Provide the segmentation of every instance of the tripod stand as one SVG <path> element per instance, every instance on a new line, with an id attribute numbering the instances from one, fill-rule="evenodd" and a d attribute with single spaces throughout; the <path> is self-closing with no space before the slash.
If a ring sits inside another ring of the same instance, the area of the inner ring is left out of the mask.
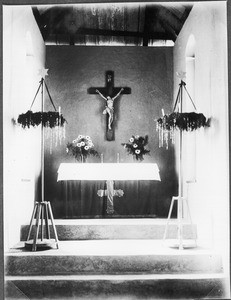
<path id="1" fill-rule="evenodd" d="M 179 131 L 179 160 L 178 173 L 179 171 L 178 178 L 178 196 L 174 197 L 172 197 L 171 203 L 168 215 L 167 223 L 165 228 L 163 240 L 165 240 L 166 239 L 169 223 L 174 203 L 177 202 L 177 234 L 178 242 L 176 243 L 176 247 L 179 247 L 179 250 L 182 250 L 185 246 L 183 238 L 183 205 L 185 202 L 185 207 L 187 207 L 188 212 L 190 219 L 190 223 L 193 235 L 194 235 L 192 221 L 189 206 L 187 197 L 184 197 L 183 193 L 182 164 L 182 149 L 183 135 L 182 128 L 180 128 Z M 186 86 L 185 81 L 181 80 L 176 100 L 174 107 L 174 112 L 178 105 L 179 107 L 179 115 L 182 114 L 183 98 L 183 89 L 186 91 L 196 111 L 196 107 L 185 86 Z M 194 238 L 194 240 L 195 244 L 192 246 L 196 247 L 196 238 Z M 184 120 L 184 126 L 188 122 Z"/>
<path id="2" fill-rule="evenodd" d="M 51 207 L 50 202 L 44 200 L 44 123 L 42 118 L 44 110 L 44 84 L 46 88 L 51 102 L 55 110 L 56 110 L 51 98 L 47 87 L 44 78 L 42 77 L 37 91 L 31 106 L 31 108 L 39 91 L 41 88 L 41 121 L 40 119 L 41 125 L 41 200 L 35 203 L 30 223 L 27 239 L 25 243 L 25 247 L 34 251 L 38 249 L 44 248 L 48 248 L 52 247 L 54 243 L 58 249 L 58 238 Z M 55 240 L 51 239 L 49 223 L 50 219 L 55 238 Z M 33 239 L 30 240 L 30 237 L 32 230 L 33 229 L 34 233 Z M 45 227 L 46 239 L 44 237 L 44 223 Z M 35 227 L 33 228 L 33 222 L 35 219 Z M 38 238 L 40 234 L 40 239 Z"/>

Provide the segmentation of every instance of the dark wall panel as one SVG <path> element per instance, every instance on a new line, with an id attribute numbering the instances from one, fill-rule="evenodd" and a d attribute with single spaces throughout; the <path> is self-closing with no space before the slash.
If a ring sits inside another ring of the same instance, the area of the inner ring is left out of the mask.
<path id="1" fill-rule="evenodd" d="M 97 151 L 104 154 L 104 162 L 115 162 L 119 152 L 121 162 L 132 162 L 132 157 L 128 156 L 121 143 L 127 142 L 131 135 L 149 135 L 149 142 L 150 156 L 145 156 L 144 162 L 154 162 L 158 164 L 162 181 L 155 184 L 155 192 L 150 190 L 149 197 L 150 208 L 147 208 L 148 203 L 145 199 L 146 207 L 139 212 L 139 206 L 129 212 L 129 203 L 126 203 L 126 212 L 121 209 L 119 216 L 137 216 L 142 214 L 146 211 L 147 215 L 160 217 L 167 216 L 171 197 L 177 194 L 177 180 L 175 172 L 174 150 L 172 146 L 167 150 L 159 147 L 155 121 L 161 114 L 161 109 L 164 108 L 165 112 L 171 112 L 172 102 L 172 83 L 173 73 L 172 48 L 105 47 L 47 46 L 46 61 L 46 68 L 49 68 L 47 82 L 51 95 L 57 107 L 61 106 L 63 115 L 68 121 L 66 128 L 66 139 L 64 143 L 53 148 L 51 154 L 49 150 L 49 140 L 46 140 L 45 163 L 45 191 L 46 199 L 50 201 L 56 218 L 72 217 L 65 214 L 65 202 L 62 198 L 63 193 L 61 183 L 57 183 L 57 172 L 60 162 L 75 162 L 74 158 L 67 155 L 66 150 L 66 143 L 76 138 L 79 134 L 88 135 L 92 138 Z M 115 79 L 115 86 L 126 86 L 131 88 L 131 95 L 122 95 L 115 103 L 115 141 L 106 141 L 105 136 L 106 118 L 102 113 L 106 103 L 97 95 L 89 95 L 86 90 L 91 86 L 105 86 L 105 73 L 108 69 L 114 71 Z M 94 213 L 85 211 L 85 216 L 94 217 Z M 46 97 L 46 109 L 52 109 Z M 90 158 L 88 162 L 100 162 L 95 158 Z M 138 194 L 142 203 L 142 195 Z M 121 198 L 119 203 L 124 203 Z M 127 196 L 126 202 L 130 201 Z M 132 198 L 130 204 L 132 208 Z M 96 202 L 98 198 L 96 194 Z"/>

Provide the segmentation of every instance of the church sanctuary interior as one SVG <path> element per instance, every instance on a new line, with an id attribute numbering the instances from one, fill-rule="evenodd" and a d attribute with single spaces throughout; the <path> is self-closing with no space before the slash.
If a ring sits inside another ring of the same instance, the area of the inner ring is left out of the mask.
<path id="1" fill-rule="evenodd" d="M 3 196 L 4 264 L 4 298 L 8 300 L 19 299 L 90 299 L 94 300 L 175 299 L 230 299 L 230 233 L 229 100 L 228 51 L 229 41 L 228 24 L 231 10 L 227 1 L 174 1 L 77 3 L 56 1 L 56 4 L 37 4 L 34 0 L 32 4 L 3 5 Z"/>

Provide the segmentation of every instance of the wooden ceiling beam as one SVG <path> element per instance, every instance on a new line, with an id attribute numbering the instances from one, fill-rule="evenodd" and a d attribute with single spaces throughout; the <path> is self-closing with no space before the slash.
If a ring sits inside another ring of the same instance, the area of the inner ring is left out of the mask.
<path id="1" fill-rule="evenodd" d="M 144 36 L 147 36 L 148 39 L 164 39 L 162 40 L 172 39 L 172 35 L 164 33 L 157 33 L 159 32 L 154 33 L 148 32 L 149 33 L 143 32 L 136 32 L 128 31 L 112 30 L 96 29 L 84 28 L 80 28 L 76 31 L 76 35 L 84 35 L 103 36 L 118 36 L 123 37 L 127 36 L 134 37 L 139 37 L 144 38 Z"/>
<path id="2" fill-rule="evenodd" d="M 168 23 L 163 20 L 159 20 L 159 21 L 161 25 L 165 30 L 167 35 L 171 37 L 168 39 L 170 39 L 174 42 L 175 42 L 177 38 L 177 34 L 174 30 Z"/>
<path id="3" fill-rule="evenodd" d="M 104 8 L 98 9 L 93 12 L 90 8 L 87 8 L 83 5 L 73 10 L 73 5 L 63 6 L 46 6 L 41 8 L 39 5 L 32 7 L 35 18 L 45 42 L 48 41 L 53 34 L 60 35 L 67 35 L 72 46 L 80 39 L 81 41 L 88 37 L 97 44 L 97 41 L 114 39 L 122 42 L 124 38 L 124 44 L 135 41 L 140 44 L 142 42 L 144 46 L 148 46 L 150 39 L 155 40 L 170 40 L 175 41 L 190 11 L 191 6 L 186 8 L 182 4 L 178 9 L 182 10 L 175 12 L 175 6 L 170 6 L 161 4 L 155 5 L 150 4 L 146 5 L 138 5 L 132 8 L 126 5 L 120 10 L 111 11 L 111 9 Z"/>
<path id="4" fill-rule="evenodd" d="M 169 24 L 171 24 L 171 28 L 172 26 L 176 32 L 177 31 L 178 32 L 182 26 L 182 21 L 170 10 L 163 6 L 159 9 L 158 13 L 158 17 L 162 20 L 163 20 Z"/>
<path id="5" fill-rule="evenodd" d="M 192 7 L 190 7 L 186 6 L 184 12 L 181 17 L 181 21 L 184 22 L 186 21 L 184 20 L 186 20 L 188 16 L 191 11 Z"/>
<path id="6" fill-rule="evenodd" d="M 44 40 L 45 41 L 49 34 L 49 27 L 46 21 L 46 18 L 40 14 L 40 12 L 36 6 L 33 6 L 32 9 L 33 14 L 38 26 L 42 36 Z"/>
<path id="7" fill-rule="evenodd" d="M 39 12 L 40 15 L 42 15 L 48 12 L 49 10 L 54 9 L 54 6 L 52 5 L 38 6 L 33 5 L 32 8 L 32 9 L 36 8 Z"/>
<path id="8" fill-rule="evenodd" d="M 49 36 L 49 40 L 44 44 L 49 45 L 71 45 L 75 46 L 90 45 L 108 45 L 112 44 L 116 45 L 117 41 L 120 46 L 123 44 L 125 46 L 129 44 L 131 46 L 143 46 L 142 42 L 136 42 L 138 41 L 134 38 L 130 40 L 130 43 L 126 43 L 126 39 L 125 41 L 121 41 L 118 36 L 118 39 L 111 40 L 109 37 L 106 41 L 102 38 L 104 37 L 96 39 L 95 36 L 89 36 L 75 35 L 73 40 L 72 41 L 70 35 L 66 34 L 52 34 L 50 35 Z M 152 43 L 158 42 L 164 39 L 152 39 L 150 38 L 149 42 L 152 41 Z"/>

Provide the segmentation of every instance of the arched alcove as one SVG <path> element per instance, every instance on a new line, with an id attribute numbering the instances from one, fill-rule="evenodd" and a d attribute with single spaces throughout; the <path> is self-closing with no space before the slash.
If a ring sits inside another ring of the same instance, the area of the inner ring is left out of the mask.
<path id="1" fill-rule="evenodd" d="M 192 183 L 196 181 L 196 132 L 187 132 L 184 137 L 184 175 L 185 181 Z M 196 41 L 194 35 L 191 34 L 188 39 L 188 40 L 185 52 L 186 77 L 186 87 L 189 94 L 193 101 L 196 106 L 195 91 L 195 79 L 196 49 Z M 196 112 L 192 102 L 187 94 L 185 94 L 183 106 L 184 112 Z M 187 190 L 187 182 L 185 188 Z"/>
<path id="2" fill-rule="evenodd" d="M 33 77 L 34 71 L 35 58 L 34 51 L 32 36 L 30 31 L 26 31 L 25 36 L 25 72 L 24 70 L 26 85 L 27 83 L 27 88 L 25 91 L 25 97 L 27 105 L 28 106 L 30 102 L 33 98 L 32 97 L 33 94 L 35 89 Z M 24 108 L 27 109 L 27 107 Z"/>
<path id="3" fill-rule="evenodd" d="M 26 55 L 27 57 L 31 57 L 34 56 L 33 46 L 32 39 L 30 31 L 27 31 L 26 34 Z"/>

